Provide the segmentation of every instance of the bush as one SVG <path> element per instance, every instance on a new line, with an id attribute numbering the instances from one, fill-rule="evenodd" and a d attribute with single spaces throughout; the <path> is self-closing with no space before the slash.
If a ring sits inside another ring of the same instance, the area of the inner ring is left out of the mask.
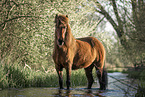
<path id="1" fill-rule="evenodd" d="M 135 96 L 136 97 L 145 97 L 145 82 L 143 80 L 139 82 L 137 92 Z"/>

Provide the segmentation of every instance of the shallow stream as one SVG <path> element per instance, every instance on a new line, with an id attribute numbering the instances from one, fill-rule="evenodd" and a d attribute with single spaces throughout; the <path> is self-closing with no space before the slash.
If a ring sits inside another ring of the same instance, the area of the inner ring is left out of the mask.
<path id="1" fill-rule="evenodd" d="M 63 89 L 61 90 L 57 88 L 51 88 L 45 87 L 39 88 L 33 87 L 35 88 L 31 88 L 13 89 L 9 89 L 1 90 L 0 93 L 0 97 L 79 97 L 77 96 L 84 97 L 134 97 L 135 93 L 136 93 L 135 86 L 134 84 L 133 86 L 133 80 L 127 78 L 127 74 L 125 74 L 116 72 L 114 73 L 108 73 L 108 81 L 109 79 L 108 89 L 106 90 L 99 90 L 99 85 L 96 84 L 97 82 L 93 84 L 93 85 L 92 89 L 86 89 L 86 86 L 76 87 L 74 87 L 69 90 Z"/>

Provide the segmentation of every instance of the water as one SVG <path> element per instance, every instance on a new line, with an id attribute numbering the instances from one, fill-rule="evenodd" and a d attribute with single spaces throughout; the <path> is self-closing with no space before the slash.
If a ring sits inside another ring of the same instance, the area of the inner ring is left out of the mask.
<path id="1" fill-rule="evenodd" d="M 134 97 L 136 90 L 132 88 L 129 87 L 131 86 L 126 86 L 125 84 L 130 85 L 129 83 L 130 83 L 131 79 L 128 79 L 126 74 L 118 73 L 109 73 L 108 75 L 110 76 L 108 80 L 109 80 L 108 90 L 99 90 L 99 86 L 95 83 L 94 84 L 92 88 L 93 89 L 88 89 L 84 88 L 87 86 L 77 87 L 73 87 L 73 88 L 69 90 L 63 89 L 61 90 L 57 88 L 30 88 L 14 89 L 8 89 L 0 91 L 0 97 L 79 97 L 77 96 L 84 97 Z M 120 81 L 117 81 L 118 80 Z"/>

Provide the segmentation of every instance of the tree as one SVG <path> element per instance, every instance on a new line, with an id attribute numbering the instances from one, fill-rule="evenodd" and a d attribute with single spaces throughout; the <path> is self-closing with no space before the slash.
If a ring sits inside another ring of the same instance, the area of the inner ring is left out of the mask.
<path id="1" fill-rule="evenodd" d="M 99 13 L 105 17 L 108 20 L 115 30 L 122 46 L 123 46 L 126 51 L 126 54 L 130 56 L 130 60 L 134 63 L 138 62 L 138 60 L 144 60 L 145 58 L 145 49 L 144 51 L 145 45 L 145 32 L 144 34 L 145 28 L 145 5 L 144 7 L 145 3 L 143 0 L 126 0 L 115 0 L 105 1 L 105 4 L 103 1 L 93 0 L 95 5 L 95 11 Z M 112 12 L 108 10 L 109 9 L 113 10 L 112 11 Z"/>
<path id="2" fill-rule="evenodd" d="M 38 69 L 42 66 L 47 67 L 52 66 L 53 62 L 51 57 L 53 57 L 51 55 L 53 51 L 54 31 L 55 26 L 54 22 L 54 18 L 56 14 L 66 14 L 69 16 L 71 29 L 73 34 L 75 37 L 79 37 L 88 36 L 91 32 L 95 32 L 96 27 L 98 19 L 97 17 L 94 21 L 91 17 L 90 19 L 90 14 L 94 11 L 86 6 L 81 5 L 86 3 L 82 0 L 30 0 L 3 0 L 0 4 L 0 9 L 1 7 L 0 14 L 0 46 L 0 58 L 1 62 L 8 64 L 15 62 L 16 62 L 21 65 L 25 65 L 26 64 Z"/>

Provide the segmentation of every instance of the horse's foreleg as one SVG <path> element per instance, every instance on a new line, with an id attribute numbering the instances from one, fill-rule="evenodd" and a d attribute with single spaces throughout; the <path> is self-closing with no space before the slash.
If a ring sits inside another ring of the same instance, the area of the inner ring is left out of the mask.
<path id="1" fill-rule="evenodd" d="M 70 89 L 70 83 L 71 71 L 71 65 L 69 63 L 66 69 L 67 80 L 66 81 L 67 89 Z"/>
<path id="2" fill-rule="evenodd" d="M 58 74 L 59 80 L 60 89 L 63 89 L 63 69 L 62 68 L 60 69 L 57 68 L 56 70 Z"/>
<path id="3" fill-rule="evenodd" d="M 85 67 L 85 71 L 88 81 L 88 87 L 86 88 L 91 89 L 92 85 L 94 81 L 92 73 L 92 70 L 94 66 L 92 65 L 90 66 L 86 68 Z"/>

